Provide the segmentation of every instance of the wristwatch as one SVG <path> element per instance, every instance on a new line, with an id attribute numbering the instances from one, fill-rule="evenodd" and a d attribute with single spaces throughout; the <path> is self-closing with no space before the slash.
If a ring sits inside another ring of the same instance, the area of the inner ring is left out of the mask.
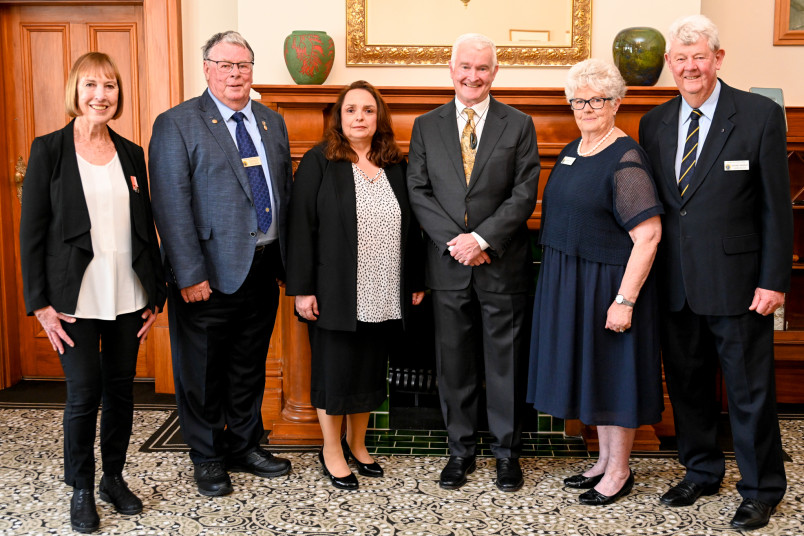
<path id="1" fill-rule="evenodd" d="M 615 298 L 615 302 L 619 304 L 622 304 L 630 307 L 634 307 L 635 303 L 628 300 L 621 294 L 617 294 Z"/>

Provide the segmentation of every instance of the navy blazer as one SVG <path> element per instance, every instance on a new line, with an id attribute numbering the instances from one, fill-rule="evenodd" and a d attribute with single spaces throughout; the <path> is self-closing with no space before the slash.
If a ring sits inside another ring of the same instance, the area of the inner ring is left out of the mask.
<path id="1" fill-rule="evenodd" d="M 289 241 L 286 295 L 316 295 L 320 315 L 314 324 L 325 329 L 355 331 L 357 322 L 357 220 L 355 188 L 351 161 L 327 161 L 322 146 L 318 145 L 305 154 L 296 172 L 289 216 Z M 386 176 L 401 208 L 401 254 L 402 262 L 400 296 L 403 321 L 407 318 L 413 292 L 424 290 L 422 241 L 420 228 L 411 211 L 405 181 L 405 161 L 385 167 Z"/>
<path id="2" fill-rule="evenodd" d="M 682 199 L 677 186 L 675 167 L 681 97 L 677 97 L 645 114 L 640 123 L 639 138 L 650 159 L 658 191 L 665 208 L 662 220 L 663 234 L 656 261 L 664 304 L 672 311 L 680 311 L 686 300 L 694 313 L 701 315 L 737 315 L 747 312 L 757 287 L 786 293 L 790 285 L 792 254 L 793 225 L 786 146 L 785 122 L 782 109 L 769 98 L 734 89 L 721 81 L 721 91 L 710 129 L 697 162 L 688 191 Z M 733 162 L 744 162 L 745 166 L 735 166 Z"/>
<path id="3" fill-rule="evenodd" d="M 28 316 L 48 305 L 65 314 L 74 314 L 85 270 L 94 256 L 90 233 L 91 223 L 81 181 L 74 144 L 73 121 L 62 129 L 33 140 L 24 183 L 20 229 L 20 251 L 25 305 Z M 132 237 L 132 266 L 147 294 L 149 309 L 162 308 L 166 295 L 164 279 L 149 197 L 148 181 L 143 149 L 108 129 L 120 160 L 129 194 Z M 134 190 L 131 178 L 135 177 L 140 191 Z"/>
<path id="4" fill-rule="evenodd" d="M 481 136 L 470 181 L 467 186 L 462 160 L 454 99 L 434 110 L 417 118 L 412 129 L 407 177 L 411 204 L 415 214 L 429 238 L 426 244 L 426 285 L 438 290 L 465 290 L 471 283 L 486 291 L 502 293 L 526 292 L 532 281 L 530 237 L 526 223 L 533 212 L 537 200 L 540 165 L 535 128 L 530 116 L 499 102 L 492 97 Z M 490 263 L 474 267 L 462 265 L 449 255 L 446 243 L 458 234 L 476 231 L 489 245 Z"/>
<path id="5" fill-rule="evenodd" d="M 249 181 L 236 145 L 218 109 L 207 90 L 199 97 L 191 99 L 159 115 L 154 124 L 149 150 L 149 164 L 155 220 L 162 242 L 171 281 L 183 288 L 208 280 L 211 287 L 226 294 L 232 294 L 240 288 L 250 269 L 256 246 L 258 226 Z M 252 101 L 252 107 L 266 152 L 271 179 L 275 212 L 274 221 L 277 225 L 283 261 L 286 255 L 286 218 L 292 178 L 288 136 L 284 121 L 280 115 L 261 104 Z"/>

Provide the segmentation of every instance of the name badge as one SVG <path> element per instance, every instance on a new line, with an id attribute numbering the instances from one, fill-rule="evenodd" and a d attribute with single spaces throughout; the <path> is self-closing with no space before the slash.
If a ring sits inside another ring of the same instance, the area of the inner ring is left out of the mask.
<path id="1" fill-rule="evenodd" d="M 565 165 L 572 165 L 576 159 L 575 157 L 565 156 L 562 160 L 562 162 L 561 163 Z"/>
<path id="2" fill-rule="evenodd" d="M 749 170 L 749 160 L 738 160 L 736 161 L 724 161 L 724 171 L 744 171 Z"/>
<path id="3" fill-rule="evenodd" d="M 259 166 L 261 165 L 261 161 L 259 156 L 252 156 L 254 157 L 244 158 L 243 157 L 242 162 L 244 166 L 244 167 L 249 168 L 247 167 Z"/>

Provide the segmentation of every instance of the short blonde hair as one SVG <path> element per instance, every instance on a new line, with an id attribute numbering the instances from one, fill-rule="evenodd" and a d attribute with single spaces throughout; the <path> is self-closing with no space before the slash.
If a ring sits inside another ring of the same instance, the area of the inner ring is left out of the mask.
<path id="1" fill-rule="evenodd" d="M 575 92 L 581 88 L 587 87 L 600 92 L 606 97 L 621 99 L 626 95 L 626 84 L 619 70 L 610 62 L 597 59 L 589 59 L 576 64 L 569 70 L 565 87 L 565 94 L 568 101 L 574 98 Z"/>
<path id="2" fill-rule="evenodd" d="M 677 41 L 683 45 L 691 45 L 697 42 L 701 38 L 705 38 L 711 51 L 716 52 L 720 49 L 719 34 L 717 26 L 707 17 L 703 15 L 698 14 L 681 18 L 677 20 L 670 26 L 668 39 L 666 43 L 666 52 L 669 52 L 673 41 Z"/>
<path id="3" fill-rule="evenodd" d="M 117 119 L 122 114 L 124 99 L 121 76 L 115 63 L 110 56 L 101 52 L 88 52 L 77 59 L 70 71 L 67 80 L 65 92 L 65 103 L 66 113 L 71 117 L 77 117 L 82 115 L 78 102 L 78 84 L 81 77 L 92 74 L 98 74 L 116 80 L 118 88 L 118 97 L 117 108 L 112 119 Z"/>

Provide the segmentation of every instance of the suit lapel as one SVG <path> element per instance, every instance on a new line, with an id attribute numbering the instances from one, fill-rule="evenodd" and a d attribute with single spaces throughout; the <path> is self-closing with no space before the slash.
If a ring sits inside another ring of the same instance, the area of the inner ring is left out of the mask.
<path id="1" fill-rule="evenodd" d="M 328 165 L 331 169 L 331 173 L 325 173 L 324 180 L 335 180 L 334 188 L 336 200 L 345 234 L 348 240 L 349 248 L 352 253 L 355 260 L 357 259 L 357 225 L 356 202 L 356 194 L 351 162 L 345 161 L 328 162 Z"/>
<path id="2" fill-rule="evenodd" d="M 455 100 L 453 99 L 443 108 L 440 114 L 439 130 L 446 154 L 451 162 L 456 173 L 456 178 L 465 189 L 467 187 L 463 165 L 456 115 Z"/>
<path id="3" fill-rule="evenodd" d="M 734 127 L 731 118 L 736 111 L 730 87 L 721 82 L 721 90 L 713 118 L 707 136 L 695 167 L 694 174 L 689 187 L 689 193 L 684 196 L 685 203 L 690 199 L 705 180 L 722 151 L 729 136 Z"/>
<path id="4" fill-rule="evenodd" d="M 492 153 L 501 135 L 505 128 L 505 117 L 507 113 L 503 107 L 502 108 L 492 96 L 489 106 L 478 149 L 475 157 L 475 161 L 468 187 L 470 189 L 475 185 L 484 167 Z"/>
<path id="5" fill-rule="evenodd" d="M 148 240 L 146 215 L 141 196 L 148 195 L 148 191 L 143 191 L 147 182 L 144 177 L 138 177 L 137 170 L 132 157 L 122 139 L 119 135 L 109 128 L 109 132 L 117 152 L 123 172 L 123 179 L 126 183 L 129 195 L 129 205 L 132 234 L 132 262 L 145 250 L 145 244 Z M 138 186 L 139 192 L 134 191 L 132 177 L 135 177 Z"/>
<path id="6" fill-rule="evenodd" d="M 271 136 L 275 136 L 279 127 L 272 121 L 270 116 L 266 113 L 252 101 L 252 108 L 260 136 L 265 152 L 267 160 L 267 165 L 270 175 L 270 184 L 273 191 L 273 199 L 274 203 L 278 203 L 283 196 L 279 189 L 281 187 L 279 178 L 283 176 L 284 170 L 279 166 L 283 160 L 282 155 L 278 154 L 279 147 L 279 143 L 272 143 Z M 278 208 L 274 206 L 274 212 Z"/>
<path id="7" fill-rule="evenodd" d="M 62 138 L 62 157 L 61 168 L 63 184 L 62 202 L 63 224 L 63 241 L 90 252 L 93 252 L 90 233 L 91 222 L 78 166 L 74 138 L 74 120 L 63 129 L 64 134 Z"/>
<path id="8" fill-rule="evenodd" d="M 403 230 L 408 228 L 410 215 L 405 208 L 408 206 L 407 190 L 405 182 L 405 178 L 402 172 L 402 165 L 396 164 L 385 168 L 387 178 L 401 209 L 401 227 Z M 404 238 L 405 234 L 403 231 L 402 235 Z"/>
<path id="9" fill-rule="evenodd" d="M 681 100 L 681 96 L 675 98 L 672 106 L 669 106 L 665 114 L 662 118 L 662 125 L 659 134 L 659 143 L 661 148 L 661 162 L 662 174 L 666 182 L 666 186 L 674 195 L 674 199 L 681 201 L 675 167 L 675 160 L 678 148 L 678 117 Z"/>
<path id="10" fill-rule="evenodd" d="M 221 148 L 232 168 L 233 172 L 251 202 L 253 202 L 252 196 L 247 174 L 240 158 L 240 154 L 224 120 L 214 102 L 206 90 L 199 100 L 199 113 L 201 114 L 203 122 L 207 127 L 214 138 Z"/>

